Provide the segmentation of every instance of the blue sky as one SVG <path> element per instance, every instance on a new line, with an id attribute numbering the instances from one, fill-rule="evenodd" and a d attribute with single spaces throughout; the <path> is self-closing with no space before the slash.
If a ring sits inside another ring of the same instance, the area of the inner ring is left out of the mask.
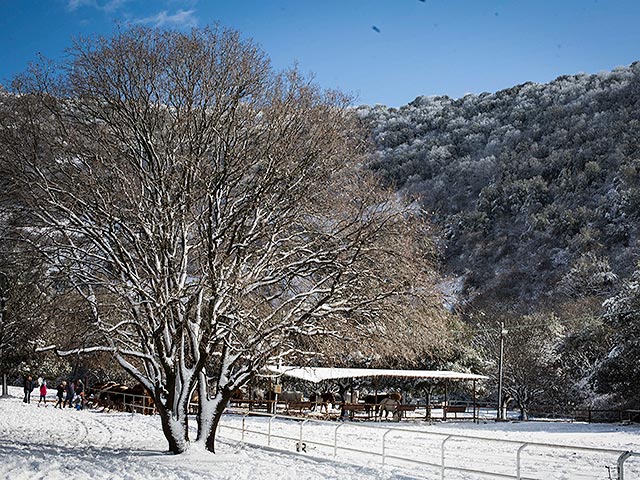
<path id="1" fill-rule="evenodd" d="M 160 27 L 182 29 L 216 23 L 238 30 L 263 48 L 279 69 L 297 62 L 303 73 L 314 73 L 317 83 L 327 88 L 338 88 L 356 96 L 355 104 L 403 105 L 420 95 L 447 95 L 458 97 L 466 93 L 491 92 L 527 81 L 546 82 L 560 75 L 581 72 L 593 73 L 640 60 L 640 0 L 631 0 L 249 0 L 0 0 L 0 82 L 5 83 L 40 54 L 58 60 L 75 37 L 94 33 L 108 35 L 118 24 L 143 24 Z"/>

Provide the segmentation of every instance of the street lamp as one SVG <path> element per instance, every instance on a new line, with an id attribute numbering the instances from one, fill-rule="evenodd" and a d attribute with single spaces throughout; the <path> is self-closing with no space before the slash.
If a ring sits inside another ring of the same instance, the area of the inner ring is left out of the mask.
<path id="1" fill-rule="evenodd" d="M 498 384 L 498 401 L 497 416 L 497 420 L 504 420 L 502 405 L 503 372 L 504 343 L 504 339 L 509 330 L 504 329 L 504 324 L 505 323 L 501 322 L 500 327 L 500 348 L 499 361 Z"/>

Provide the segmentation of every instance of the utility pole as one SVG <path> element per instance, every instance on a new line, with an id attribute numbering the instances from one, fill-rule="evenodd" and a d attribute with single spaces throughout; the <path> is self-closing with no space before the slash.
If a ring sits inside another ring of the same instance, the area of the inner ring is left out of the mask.
<path id="1" fill-rule="evenodd" d="M 4 323 L 7 307 L 7 297 L 9 289 L 9 282 L 7 276 L 2 272 L 0 272 L 0 325 L 3 325 Z M 2 397 L 8 397 L 8 392 L 7 377 L 6 372 L 2 374 Z"/>
<path id="2" fill-rule="evenodd" d="M 504 323 L 501 321 L 500 328 L 500 348 L 499 361 L 498 384 L 498 401 L 497 416 L 497 420 L 504 420 L 502 405 L 503 374 L 503 368 L 504 346 L 504 338 L 508 332 L 504 327 Z"/>

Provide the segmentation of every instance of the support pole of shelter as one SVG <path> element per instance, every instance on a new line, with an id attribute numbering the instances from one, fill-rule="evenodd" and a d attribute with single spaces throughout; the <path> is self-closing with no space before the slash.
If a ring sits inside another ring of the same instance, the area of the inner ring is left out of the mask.
<path id="1" fill-rule="evenodd" d="M 268 412 L 272 414 L 276 414 L 276 410 L 277 394 L 275 393 L 275 389 L 274 387 L 272 378 L 269 378 L 269 391 L 267 395 L 268 408 Z"/>
<path id="2" fill-rule="evenodd" d="M 498 383 L 498 395 L 497 416 L 497 420 L 504 420 L 502 401 L 503 379 L 503 368 L 504 346 L 504 337 L 509 332 L 504 328 L 504 324 L 505 323 L 501 322 L 500 327 L 500 337 L 499 360 Z"/>
<path id="3" fill-rule="evenodd" d="M 374 420 L 378 419 L 377 418 L 378 408 L 378 388 L 377 377 L 373 377 L 374 391 L 374 407 L 373 405 Z"/>

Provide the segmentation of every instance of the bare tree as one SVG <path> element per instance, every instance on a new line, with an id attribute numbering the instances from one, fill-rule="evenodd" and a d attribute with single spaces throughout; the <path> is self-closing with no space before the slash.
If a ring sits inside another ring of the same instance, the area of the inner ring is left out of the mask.
<path id="1" fill-rule="evenodd" d="M 89 327 L 83 346 L 67 350 L 53 345 L 60 355 L 106 351 L 153 396 L 171 452 L 178 453 L 188 448 L 187 408 L 194 391 L 198 389 L 198 441 L 214 452 L 216 426 L 232 392 L 268 363 L 303 351 L 306 339 L 317 336 L 364 338 L 372 332 L 393 334 L 393 328 L 413 328 L 393 315 L 400 309 L 430 301 L 433 275 L 427 264 L 432 250 L 427 230 L 418 213 L 405 208 L 361 168 L 365 143 L 353 116 L 346 109 L 349 99 L 338 93 L 321 91 L 296 71 L 274 72 L 263 52 L 234 32 L 204 29 L 185 34 L 138 28 L 107 38 L 77 41 L 61 71 L 41 67 L 16 80 L 9 119 L 2 129 L 4 146 L 16 168 L 15 181 L 25 189 L 24 201 L 47 240 L 41 243 L 51 261 L 89 306 Z"/>
<path id="2" fill-rule="evenodd" d="M 18 226 L 20 213 L 8 180 L 9 176 L 0 174 L 0 189 L 3 193 L 0 197 L 0 368 L 3 395 L 7 394 L 7 376 L 12 376 L 18 373 L 25 373 L 22 368 L 33 359 L 34 343 L 39 333 L 46 330 L 51 294 L 50 285 L 40 281 L 46 268 L 44 258 L 33 248 L 28 243 L 22 242 Z"/>

